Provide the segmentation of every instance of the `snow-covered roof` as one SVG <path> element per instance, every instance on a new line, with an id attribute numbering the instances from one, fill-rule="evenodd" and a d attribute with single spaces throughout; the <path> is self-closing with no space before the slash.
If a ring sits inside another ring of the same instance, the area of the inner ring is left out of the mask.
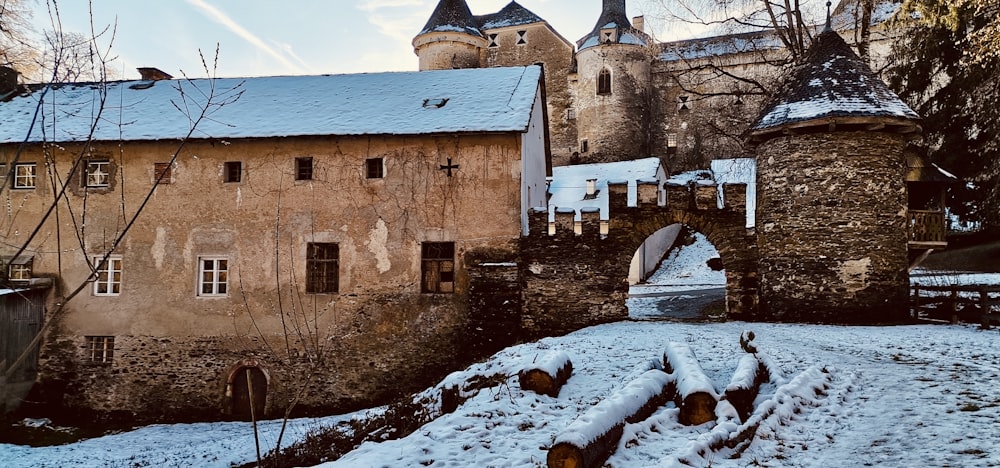
<path id="1" fill-rule="evenodd" d="M 538 66 L 520 67 L 341 75 L 262 77 L 245 79 L 129 81 L 107 83 L 107 104 L 92 139 L 100 141 L 179 139 L 190 131 L 187 116 L 176 108 L 204 105 L 204 94 L 212 85 L 219 94 L 235 88 L 243 93 L 238 100 L 216 109 L 198 125 L 194 138 L 240 138 L 327 135 L 410 135 L 463 132 L 526 132 L 540 82 L 541 70 Z M 37 142 L 44 141 L 84 141 L 92 124 L 100 86 L 96 84 L 66 84 L 44 87 L 0 104 L 0 143 Z M 45 119 L 38 119 L 28 137 L 32 119 L 40 99 L 44 100 Z M 181 91 L 188 102 L 183 104 Z"/>
<path id="2" fill-rule="evenodd" d="M 804 57 L 804 64 L 798 68 L 784 88 L 766 108 L 752 129 L 754 135 L 765 134 L 785 126 L 821 119 L 852 117 L 876 118 L 884 120 L 909 121 L 915 127 L 919 116 L 904 103 L 868 66 L 836 32 L 828 29 L 819 35 Z"/>
<path id="3" fill-rule="evenodd" d="M 628 182 L 629 186 L 635 188 L 637 180 L 649 180 L 662 182 L 664 174 L 658 158 L 652 157 L 643 159 L 617 162 L 574 165 L 552 167 L 553 174 L 549 189 L 550 197 L 549 201 L 550 215 L 557 208 L 571 208 L 576 210 L 578 220 L 581 208 L 599 208 L 601 212 L 601 219 L 608 219 L 609 215 L 608 182 Z M 596 196 L 592 198 L 585 198 L 587 191 L 587 183 L 588 179 L 596 179 Z M 635 204 L 636 200 L 635 190 L 629 189 L 629 204 Z"/>
<path id="4" fill-rule="evenodd" d="M 497 13 L 479 16 L 475 17 L 482 29 L 493 29 L 531 24 L 545 21 L 542 18 L 519 4 L 515 1 L 512 1 Z"/>
<path id="5" fill-rule="evenodd" d="M 659 59 L 663 61 L 693 60 L 708 57 L 714 57 L 751 52 L 758 52 L 783 49 L 784 45 L 771 29 L 764 31 L 757 31 L 661 43 Z"/>
<path id="6" fill-rule="evenodd" d="M 625 0 L 604 0 L 602 13 L 592 31 L 577 41 L 578 51 L 602 44 L 601 31 L 608 29 L 616 29 L 615 38 L 610 42 L 622 44 L 646 45 L 648 35 L 634 28 L 626 13 Z"/>
<path id="7" fill-rule="evenodd" d="M 465 0 L 440 0 L 437 6 L 428 21 L 418 35 L 434 32 L 460 32 L 479 37 L 483 37 L 478 28 L 478 23 L 476 19 L 472 14 Z"/>

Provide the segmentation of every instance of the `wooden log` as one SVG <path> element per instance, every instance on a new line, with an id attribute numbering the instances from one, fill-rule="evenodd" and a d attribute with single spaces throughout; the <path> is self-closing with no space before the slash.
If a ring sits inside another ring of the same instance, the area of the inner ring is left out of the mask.
<path id="1" fill-rule="evenodd" d="M 760 386 L 767 378 L 767 371 L 762 362 L 754 354 L 747 354 L 742 356 L 738 362 L 737 367 L 728 386 L 725 390 L 725 398 L 736 410 L 742 421 L 746 421 L 753 410 L 753 403 L 757 396 Z"/>
<path id="2" fill-rule="evenodd" d="M 715 410 L 719 397 L 711 380 L 704 373 L 700 366 L 694 353 L 687 344 L 675 342 L 669 342 L 664 353 L 664 370 L 675 375 L 677 393 L 674 401 L 680 409 L 679 420 L 683 425 L 699 425 L 715 419 Z"/>
<path id="3" fill-rule="evenodd" d="M 562 351 L 552 352 L 536 357 L 529 367 L 521 370 L 518 374 L 519 383 L 522 389 L 553 397 L 557 397 L 562 387 L 568 380 L 572 374 L 573 367 L 570 358 Z"/>
<path id="4" fill-rule="evenodd" d="M 578 418 L 559 434 L 547 455 L 547 467 L 552 468 L 588 468 L 601 466 L 618 445 L 626 423 L 633 423 L 646 419 L 671 398 L 675 391 L 672 377 L 660 370 L 654 369 L 644 373 L 607 399 L 601 401 Z"/>

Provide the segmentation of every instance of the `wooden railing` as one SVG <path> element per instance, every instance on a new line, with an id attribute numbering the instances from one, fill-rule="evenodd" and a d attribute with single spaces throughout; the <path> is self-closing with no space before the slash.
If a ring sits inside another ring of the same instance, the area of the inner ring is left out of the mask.
<path id="1" fill-rule="evenodd" d="M 967 319 L 979 318 L 983 327 L 989 330 L 991 321 L 1000 321 L 1000 285 L 911 285 L 911 312 L 914 318 L 936 318 L 949 320 L 956 324 L 961 314 Z"/>
<path id="2" fill-rule="evenodd" d="M 943 211 L 918 210 L 909 210 L 909 241 L 920 243 L 945 243 L 945 219 Z"/>

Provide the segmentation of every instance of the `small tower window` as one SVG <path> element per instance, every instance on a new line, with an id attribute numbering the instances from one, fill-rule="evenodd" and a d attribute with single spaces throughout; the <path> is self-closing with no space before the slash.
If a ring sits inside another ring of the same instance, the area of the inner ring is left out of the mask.
<path id="1" fill-rule="evenodd" d="M 683 112 L 689 111 L 691 107 L 691 103 L 688 96 L 683 95 L 678 97 L 678 111 Z"/>
<path id="2" fill-rule="evenodd" d="M 600 33 L 600 43 L 613 43 L 617 41 L 616 32 L 616 28 L 608 28 L 606 29 L 602 29 Z"/>
<path id="3" fill-rule="evenodd" d="M 589 148 L 588 140 L 584 139 L 585 140 L 581 140 L 580 147 L 580 153 L 584 153 L 588 152 Z"/>
<path id="4" fill-rule="evenodd" d="M 489 44 L 488 47 L 491 48 L 497 48 L 499 47 L 498 38 L 498 34 L 493 33 L 495 34 L 489 34 L 488 37 Z"/>
<path id="5" fill-rule="evenodd" d="M 527 43 L 526 35 L 526 31 L 522 30 L 521 31 L 517 31 L 517 40 L 516 44 L 519 45 L 526 45 Z"/>
<path id="6" fill-rule="evenodd" d="M 611 81 L 611 75 L 610 71 L 605 68 L 601 70 L 598 76 L 597 85 L 597 95 L 606 95 L 611 94 L 612 90 Z"/>

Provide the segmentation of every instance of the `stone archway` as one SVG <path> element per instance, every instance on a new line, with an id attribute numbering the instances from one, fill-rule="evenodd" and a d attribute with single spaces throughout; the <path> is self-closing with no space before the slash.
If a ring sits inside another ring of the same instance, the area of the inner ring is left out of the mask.
<path id="1" fill-rule="evenodd" d="M 549 234 L 547 209 L 536 210 L 529 215 L 529 235 L 521 239 L 521 271 L 523 298 L 522 329 L 530 336 L 567 333 L 591 325 L 627 319 L 628 271 L 632 255 L 645 239 L 661 228 L 677 223 L 684 224 L 701 233 L 716 247 L 726 271 L 726 312 L 730 318 L 749 319 L 755 318 L 757 302 L 757 244 L 755 231 L 746 228 L 745 198 L 729 197 L 729 186 L 736 193 L 742 193 L 743 185 L 726 186 L 728 200 L 736 200 L 731 206 L 718 207 L 716 201 L 717 188 L 713 186 L 687 187 L 667 191 L 667 205 L 660 205 L 660 187 L 639 183 L 637 206 L 627 206 L 627 185 L 609 184 L 609 217 L 606 234 L 602 234 L 598 211 L 581 212 L 581 229 L 574 229 L 574 211 L 556 211 L 554 234 Z"/>
<path id="2" fill-rule="evenodd" d="M 237 419 L 246 421 L 263 419 L 266 409 L 269 375 L 255 359 L 245 359 L 231 367 L 227 375 L 224 408 L 224 412 Z"/>

